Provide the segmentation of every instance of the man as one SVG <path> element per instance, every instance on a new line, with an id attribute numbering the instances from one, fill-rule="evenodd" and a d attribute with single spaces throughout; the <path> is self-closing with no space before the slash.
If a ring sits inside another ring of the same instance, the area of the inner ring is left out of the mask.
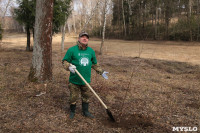
<path id="1" fill-rule="evenodd" d="M 75 72 L 75 69 L 77 69 L 87 82 L 90 83 L 91 81 L 91 68 L 93 68 L 97 73 L 102 75 L 105 79 L 109 79 L 108 78 L 106 74 L 109 73 L 103 70 L 102 70 L 100 66 L 97 62 L 94 50 L 88 46 L 89 37 L 88 33 L 87 33 L 83 31 L 79 35 L 78 41 L 76 45 L 68 49 L 68 50 L 62 61 L 63 65 L 65 69 L 70 71 L 70 74 L 68 87 L 70 91 L 70 118 L 73 119 L 75 114 L 76 104 L 79 94 L 79 92 L 81 92 L 82 100 L 82 111 L 84 116 L 91 118 L 93 118 L 93 115 L 88 111 L 89 105 L 90 90 L 89 89 L 82 80 Z"/>

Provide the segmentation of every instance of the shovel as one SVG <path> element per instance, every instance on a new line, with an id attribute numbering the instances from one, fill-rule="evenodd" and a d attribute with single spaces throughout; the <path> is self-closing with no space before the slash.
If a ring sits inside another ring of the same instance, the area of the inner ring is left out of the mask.
<path id="1" fill-rule="evenodd" d="M 104 107 L 106 110 L 106 111 L 112 122 L 115 122 L 115 120 L 111 112 L 108 108 L 100 98 L 92 88 L 82 76 L 78 71 L 78 70 L 75 69 L 75 71 L 78 75 L 84 82 L 93 93 Z"/>

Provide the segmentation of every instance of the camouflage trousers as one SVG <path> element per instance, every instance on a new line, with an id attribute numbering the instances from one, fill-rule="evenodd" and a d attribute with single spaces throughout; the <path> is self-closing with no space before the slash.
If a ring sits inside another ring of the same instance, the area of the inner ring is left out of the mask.
<path id="1" fill-rule="evenodd" d="M 70 91 L 70 104 L 72 104 L 76 103 L 76 102 L 79 97 L 80 92 L 81 94 L 82 103 L 83 102 L 88 103 L 89 101 L 89 100 L 91 93 L 89 89 L 86 85 L 77 85 L 69 82 L 68 87 Z"/>

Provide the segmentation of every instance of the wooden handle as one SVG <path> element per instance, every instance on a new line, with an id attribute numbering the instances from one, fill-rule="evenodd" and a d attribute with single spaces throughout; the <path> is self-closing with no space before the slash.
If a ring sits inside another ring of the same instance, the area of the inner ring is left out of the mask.
<path id="1" fill-rule="evenodd" d="M 78 71 L 78 70 L 75 69 L 75 71 L 84 82 L 93 93 L 101 103 L 105 108 L 106 109 L 108 109 L 106 105 L 104 103 L 96 93 L 92 88 L 82 76 Z"/>

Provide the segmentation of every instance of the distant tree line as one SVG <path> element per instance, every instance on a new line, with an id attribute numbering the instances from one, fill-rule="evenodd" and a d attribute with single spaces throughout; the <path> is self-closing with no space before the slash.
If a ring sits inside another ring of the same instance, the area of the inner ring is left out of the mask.
<path id="1" fill-rule="evenodd" d="M 112 0 L 111 4 L 107 5 L 107 11 L 106 15 L 107 20 L 105 34 L 105 38 L 114 38 L 134 40 L 173 40 L 196 41 L 200 41 L 200 15 L 199 6 L 200 0 Z M 76 5 L 77 9 L 73 11 L 71 18 L 68 21 L 68 28 L 71 33 L 73 28 L 75 32 L 82 29 L 86 21 L 90 16 L 93 12 L 93 16 L 91 20 L 88 24 L 87 29 L 92 36 L 102 37 L 103 24 L 104 20 L 104 10 L 105 8 L 104 1 L 101 2 L 96 10 L 93 9 L 98 0 L 92 0 L 94 1 L 86 0 L 74 0 Z"/>
<path id="2" fill-rule="evenodd" d="M 66 27 L 69 33 L 73 32 L 77 33 L 84 29 L 92 36 L 109 38 L 113 38 L 133 40 L 172 40 L 195 41 L 200 41 L 200 15 L 199 6 L 200 0 L 110 0 L 105 5 L 105 0 L 55 0 L 54 3 L 53 29 L 53 33 L 60 32 L 63 26 Z M 19 8 L 15 10 L 15 16 L 17 20 L 25 25 L 27 31 L 33 31 L 34 25 L 35 4 L 35 0 L 18 0 Z M 73 4 L 74 10 L 72 10 L 72 14 L 70 16 L 70 2 L 74 3 Z M 27 37 L 30 34 L 27 32 Z M 28 38 L 26 42 L 29 42 Z"/>
<path id="3" fill-rule="evenodd" d="M 113 34 L 109 34 L 111 37 L 129 39 L 140 39 L 144 40 L 148 39 L 161 40 L 170 40 L 199 41 L 199 26 L 200 22 L 199 13 L 199 0 L 113 0 L 113 15 L 112 24 L 107 30 Z"/>

